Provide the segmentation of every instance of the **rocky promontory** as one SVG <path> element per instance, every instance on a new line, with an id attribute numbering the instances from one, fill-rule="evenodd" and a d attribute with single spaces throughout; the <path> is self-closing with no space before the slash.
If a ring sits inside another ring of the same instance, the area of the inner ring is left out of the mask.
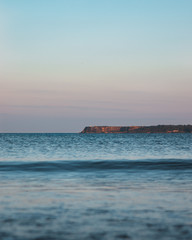
<path id="1" fill-rule="evenodd" d="M 192 125 L 159 125 L 155 126 L 89 126 L 85 127 L 81 133 L 192 133 Z"/>

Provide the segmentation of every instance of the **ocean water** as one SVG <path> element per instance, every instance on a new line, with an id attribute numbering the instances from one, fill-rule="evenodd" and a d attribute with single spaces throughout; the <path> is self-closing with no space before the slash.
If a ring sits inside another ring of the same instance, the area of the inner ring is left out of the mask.
<path id="1" fill-rule="evenodd" d="M 192 134 L 0 134 L 0 240 L 72 240 L 76 239 L 91 240 L 115 240 L 121 239 L 146 240 L 155 239 L 176 240 L 192 240 Z"/>

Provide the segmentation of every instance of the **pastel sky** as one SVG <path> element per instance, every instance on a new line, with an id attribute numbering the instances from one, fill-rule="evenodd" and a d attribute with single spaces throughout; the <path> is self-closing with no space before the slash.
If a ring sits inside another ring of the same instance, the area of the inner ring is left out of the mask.
<path id="1" fill-rule="evenodd" d="M 146 125 L 169 124 L 192 124 L 192 13 L 192 0 L 64 0 L 0 0 L 0 132 L 78 132 L 88 125 Z"/>

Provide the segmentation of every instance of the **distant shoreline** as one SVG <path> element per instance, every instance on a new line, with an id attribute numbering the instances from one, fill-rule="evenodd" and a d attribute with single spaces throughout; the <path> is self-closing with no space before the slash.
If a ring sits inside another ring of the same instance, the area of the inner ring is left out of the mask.
<path id="1" fill-rule="evenodd" d="M 158 125 L 154 126 L 88 126 L 83 129 L 84 130 L 79 133 L 192 133 L 192 125 Z"/>

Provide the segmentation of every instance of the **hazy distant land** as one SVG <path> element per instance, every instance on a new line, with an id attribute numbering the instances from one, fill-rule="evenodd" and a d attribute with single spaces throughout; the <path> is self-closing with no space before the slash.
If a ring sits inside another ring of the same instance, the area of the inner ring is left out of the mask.
<path id="1" fill-rule="evenodd" d="M 192 125 L 159 125 L 155 126 L 89 126 L 85 127 L 81 133 L 192 133 Z"/>

